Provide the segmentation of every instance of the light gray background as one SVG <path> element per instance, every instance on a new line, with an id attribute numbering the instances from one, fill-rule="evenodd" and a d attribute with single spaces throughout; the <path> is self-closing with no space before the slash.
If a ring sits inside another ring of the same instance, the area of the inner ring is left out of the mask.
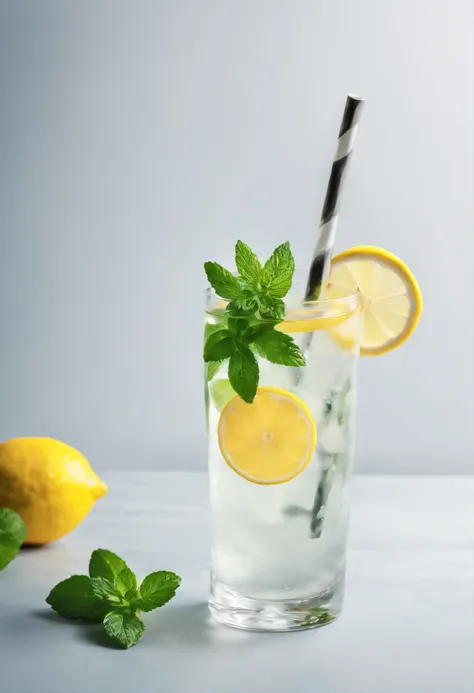
<path id="1" fill-rule="evenodd" d="M 291 239 L 299 267 L 308 264 L 346 92 L 363 94 L 367 101 L 340 219 L 338 249 L 361 243 L 382 245 L 403 257 L 417 275 L 425 297 L 425 310 L 416 336 L 396 353 L 361 363 L 357 469 L 378 472 L 459 473 L 472 471 L 473 364 L 473 13 L 471 0 L 148 0 L 1 0 L 0 5 L 0 212 L 0 439 L 20 435 L 52 435 L 80 448 L 97 468 L 204 468 L 205 446 L 201 375 L 202 263 L 211 258 L 230 266 L 234 241 L 240 236 L 264 256 L 285 239 Z"/>

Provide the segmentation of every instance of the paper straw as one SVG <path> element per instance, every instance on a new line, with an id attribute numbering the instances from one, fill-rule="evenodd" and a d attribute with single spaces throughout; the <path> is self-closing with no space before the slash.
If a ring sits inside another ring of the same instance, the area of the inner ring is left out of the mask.
<path id="1" fill-rule="evenodd" d="M 338 217 L 338 211 L 346 174 L 364 105 L 364 99 L 348 94 L 340 127 L 337 146 L 333 161 L 319 226 L 317 241 L 311 265 L 305 293 L 305 300 L 316 300 L 319 296 L 322 289 L 329 275 Z"/>
<path id="2" fill-rule="evenodd" d="M 305 301 L 317 300 L 330 274 L 330 267 L 338 218 L 338 212 L 344 183 L 364 104 L 364 99 L 348 94 L 346 102 L 338 137 L 337 147 L 334 157 L 320 221 L 317 241 L 309 273 L 305 294 Z M 322 535 L 324 517 L 324 511 L 331 488 L 332 482 L 333 468 L 322 472 L 316 492 L 311 515 L 310 530 L 310 536 L 318 538 Z M 311 334 L 303 348 L 306 353 L 311 343 Z"/>

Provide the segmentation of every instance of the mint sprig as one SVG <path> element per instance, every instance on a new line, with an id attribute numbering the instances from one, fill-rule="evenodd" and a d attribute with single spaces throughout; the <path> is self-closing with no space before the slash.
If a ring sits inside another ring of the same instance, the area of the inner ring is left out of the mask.
<path id="1" fill-rule="evenodd" d="M 235 256 L 238 275 L 233 274 L 217 263 L 207 261 L 204 266 L 208 280 L 218 296 L 228 301 L 225 312 L 226 323 L 217 326 L 205 335 L 204 358 L 208 381 L 225 360 L 229 360 L 228 373 L 230 383 L 237 394 L 247 403 L 252 403 L 257 391 L 259 379 L 259 369 L 255 354 L 276 364 L 293 367 L 301 367 L 305 365 L 304 355 L 291 337 L 275 329 L 285 316 L 285 304 L 283 299 L 291 288 L 295 265 L 289 242 L 279 245 L 263 266 L 255 254 L 246 244 L 239 240 L 236 245 Z"/>
<path id="2" fill-rule="evenodd" d="M 119 647 L 128 648 L 136 644 L 141 638 L 146 627 L 138 615 L 142 612 L 149 612 L 166 604 L 175 594 L 182 579 L 174 573 L 167 571 L 159 571 L 150 574 L 139 584 L 136 576 L 122 559 L 112 552 L 104 549 L 97 549 L 92 553 L 89 565 L 89 575 L 74 575 L 55 586 L 46 599 L 51 608 L 65 618 L 102 623 L 107 634 Z"/>
<path id="3" fill-rule="evenodd" d="M 8 508 L 0 508 L 0 570 L 3 570 L 16 556 L 20 548 L 24 541 L 26 534 L 26 527 L 22 518 L 14 511 Z"/>

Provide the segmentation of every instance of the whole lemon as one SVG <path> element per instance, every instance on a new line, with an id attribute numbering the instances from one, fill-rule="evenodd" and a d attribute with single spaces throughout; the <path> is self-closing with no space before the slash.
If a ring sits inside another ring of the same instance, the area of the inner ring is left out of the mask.
<path id="1" fill-rule="evenodd" d="M 25 543 L 36 544 L 44 544 L 60 538 L 72 531 L 88 514 L 96 500 L 107 493 L 107 487 L 93 471 L 85 457 L 75 449 L 55 439 L 36 437 L 23 437 L 9 440 L 0 444 L 0 506 L 15 510 L 23 519 L 27 528 Z"/>

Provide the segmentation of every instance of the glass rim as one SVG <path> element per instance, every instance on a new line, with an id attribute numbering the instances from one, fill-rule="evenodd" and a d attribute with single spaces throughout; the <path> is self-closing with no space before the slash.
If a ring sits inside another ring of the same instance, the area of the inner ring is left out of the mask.
<path id="1" fill-rule="evenodd" d="M 287 312 L 281 322 L 288 321 L 303 320 L 322 315 L 340 316 L 353 314 L 364 305 L 360 288 L 350 294 L 341 289 L 340 295 L 325 298 L 307 301 L 303 299 L 307 278 L 303 279 L 295 279 L 288 294 L 282 299 L 285 303 Z M 212 287 L 208 286 L 205 291 L 205 299 L 210 300 L 215 299 L 223 304 L 219 307 L 206 307 L 205 312 L 216 316 L 221 314 L 230 300 L 220 298 Z M 301 291 L 294 290 L 302 286 Z M 335 286 L 329 283 L 328 287 Z"/>

